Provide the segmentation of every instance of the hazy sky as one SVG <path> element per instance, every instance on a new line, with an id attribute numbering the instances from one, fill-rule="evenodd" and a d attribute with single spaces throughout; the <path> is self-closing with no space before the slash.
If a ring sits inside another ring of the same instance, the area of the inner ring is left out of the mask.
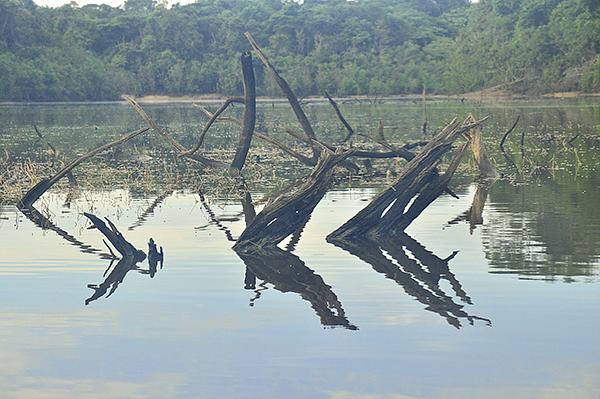
<path id="1" fill-rule="evenodd" d="M 106 4 L 110 5 L 114 7 L 119 6 L 123 4 L 125 0 L 79 0 L 75 2 L 81 6 L 88 4 Z M 69 0 L 34 0 L 35 3 L 41 6 L 57 7 L 72 2 Z M 168 0 L 168 4 L 171 5 L 176 3 L 185 4 L 193 3 L 195 0 Z M 472 4 L 478 2 L 478 0 L 471 0 Z"/>
<path id="2" fill-rule="evenodd" d="M 123 4 L 125 0 L 77 0 L 76 3 L 81 6 L 88 4 L 106 4 L 110 5 L 114 7 L 119 6 Z M 57 7 L 72 2 L 69 0 L 34 0 L 35 3 L 41 6 Z M 169 5 L 177 3 L 184 4 L 194 3 L 194 0 L 168 0 Z"/>

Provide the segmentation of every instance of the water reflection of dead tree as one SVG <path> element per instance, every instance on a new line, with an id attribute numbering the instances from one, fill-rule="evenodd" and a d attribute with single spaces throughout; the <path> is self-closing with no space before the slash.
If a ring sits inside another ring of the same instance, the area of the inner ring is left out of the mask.
<path id="1" fill-rule="evenodd" d="M 129 271 L 136 270 L 140 270 L 134 257 L 125 257 L 120 259 L 115 266 L 101 284 L 88 284 L 88 288 L 94 289 L 94 293 L 84 301 L 86 305 L 106 295 L 107 298 L 111 296 L 122 282 Z"/>
<path id="2" fill-rule="evenodd" d="M 94 290 L 94 294 L 85 300 L 86 305 L 93 301 L 98 299 L 106 294 L 106 297 L 110 297 L 122 282 L 129 271 L 137 270 L 147 274 L 148 272 L 152 278 L 156 272 L 156 267 L 159 261 L 162 269 L 163 255 L 163 250 L 157 251 L 156 245 L 151 237 L 149 244 L 149 253 L 148 258 L 150 266 L 149 271 L 143 271 L 137 264 L 146 259 L 146 253 L 138 249 L 128 241 L 124 237 L 114 224 L 107 217 L 105 222 L 93 214 L 85 213 L 84 214 L 98 231 L 105 236 L 122 257 L 101 284 L 89 284 L 88 287 Z"/>
<path id="3" fill-rule="evenodd" d="M 441 316 L 451 325 L 457 328 L 462 327 L 461 320 L 465 319 L 472 325 L 475 320 L 481 320 L 491 326 L 491 320 L 467 313 L 464 309 L 464 305 L 459 304 L 440 287 L 440 280 L 445 280 L 449 283 L 456 296 L 464 303 L 471 304 L 471 299 L 466 293 L 459 282 L 449 268 L 448 263 L 458 253 L 455 252 L 443 259 L 435 255 L 405 233 L 398 234 L 375 240 L 367 238 L 346 240 L 342 238 L 331 239 L 330 242 L 356 256 L 373 267 L 375 271 L 381 273 L 401 286 L 406 293 L 425 305 L 425 309 Z"/>
<path id="4" fill-rule="evenodd" d="M 467 135 L 471 144 L 471 149 L 477 165 L 479 169 L 479 179 L 498 178 L 498 173 L 489 158 L 482 136 L 482 129 L 481 124 L 475 124 L 468 132 Z M 464 122 L 474 124 L 476 123 L 476 119 L 471 113 Z"/>
<path id="5" fill-rule="evenodd" d="M 447 223 L 451 225 L 457 224 L 462 221 L 468 222 L 470 226 L 470 233 L 472 234 L 476 227 L 483 224 L 483 211 L 491 187 L 495 182 L 495 180 L 491 181 L 485 181 L 478 184 L 472 203 L 469 209 Z"/>
<path id="6" fill-rule="evenodd" d="M 150 215 L 153 215 L 156 208 L 162 204 L 165 200 L 167 198 L 172 194 L 172 191 L 166 190 L 156 197 L 153 201 L 142 213 L 138 218 L 129 228 L 127 229 L 131 231 L 138 227 L 139 227 L 145 223 Z"/>
<path id="7" fill-rule="evenodd" d="M 255 301 L 261 296 L 261 291 L 267 289 L 266 284 L 272 284 L 275 289 L 281 292 L 294 292 L 299 294 L 303 299 L 308 301 L 319 317 L 324 326 L 341 326 L 354 330 L 358 329 L 348 321 L 341 303 L 335 294 L 319 275 L 305 265 L 301 259 L 294 255 L 275 246 L 257 247 L 239 249 L 234 246 L 235 252 L 242 260 L 246 266 L 244 277 L 244 289 L 250 289 L 255 291 L 256 295 L 249 304 L 253 306 Z M 236 187 L 238 192 L 247 226 L 251 225 L 257 216 L 252 200 L 251 195 L 246 186 L 244 180 L 240 178 Z M 211 217 L 211 222 L 224 232 L 228 240 L 232 239 L 231 231 L 221 224 L 220 220 L 204 199 L 202 202 Z M 296 239 L 299 240 L 304 225 L 303 223 L 295 233 Z M 256 279 L 262 280 L 257 290 Z"/>
<path id="8" fill-rule="evenodd" d="M 247 268 L 245 279 L 247 285 L 253 274 L 257 278 L 273 285 L 276 290 L 283 292 L 296 292 L 305 300 L 309 302 L 319 317 L 323 326 L 341 326 L 355 331 L 357 327 L 351 324 L 346 317 L 342 305 L 335 294 L 319 275 L 305 265 L 301 259 L 290 253 L 275 247 L 264 251 L 248 252 L 237 252 L 238 256 L 242 259 Z"/>
<path id="9" fill-rule="evenodd" d="M 43 230 L 49 230 L 53 231 L 72 245 L 80 248 L 81 252 L 98 255 L 101 259 L 113 259 L 113 255 L 102 251 L 82 242 L 74 237 L 73 235 L 59 227 L 35 208 L 36 207 L 30 206 L 28 207 L 20 207 L 18 208 L 27 219 Z"/>

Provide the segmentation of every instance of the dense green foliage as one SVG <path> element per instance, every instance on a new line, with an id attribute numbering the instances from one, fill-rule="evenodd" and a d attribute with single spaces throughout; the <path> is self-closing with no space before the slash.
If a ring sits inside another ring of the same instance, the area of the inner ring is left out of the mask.
<path id="1" fill-rule="evenodd" d="M 90 100 L 115 99 L 122 93 L 175 95 L 221 93 L 233 94 L 241 92 L 239 52 L 249 49 L 242 32 L 251 31 L 301 96 L 321 93 L 326 90 L 338 95 L 416 93 L 426 87 L 429 92 L 450 93 L 474 90 L 514 81 L 520 82 L 516 88 L 535 91 L 578 89 L 591 91 L 600 89 L 600 3 L 596 0 L 485 0 L 473 5 L 466 0 L 306 0 L 302 3 L 276 0 L 201 0 L 193 4 L 166 8 L 153 0 L 128 0 L 122 8 L 92 5 L 80 7 L 69 5 L 58 8 L 39 7 L 29 0 L 0 0 L 0 100 Z M 257 64 L 258 91 L 263 95 L 279 95 L 278 90 Z"/>

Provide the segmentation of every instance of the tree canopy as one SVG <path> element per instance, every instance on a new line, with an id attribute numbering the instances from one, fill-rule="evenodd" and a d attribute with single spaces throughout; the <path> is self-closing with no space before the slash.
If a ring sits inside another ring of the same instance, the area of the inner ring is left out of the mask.
<path id="1" fill-rule="evenodd" d="M 307 0 L 302 3 L 277 0 L 199 0 L 191 5 L 166 7 L 164 2 L 155 0 L 128 0 L 119 8 L 102 5 L 77 6 L 75 2 L 58 8 L 39 7 L 30 0 L 0 0 L 0 100 L 27 101 L 88 100 L 116 99 L 121 93 L 179 95 L 218 93 L 237 94 L 241 92 L 239 53 L 250 48 L 242 33 L 250 30 L 300 96 L 320 94 L 325 90 L 336 95 L 420 93 L 424 86 L 429 92 L 457 93 L 518 81 L 520 91 L 600 90 L 600 2 L 593 0 L 485 0 L 472 4 L 467 0 Z M 279 95 L 278 89 L 257 63 L 257 83 L 260 95 Z"/>

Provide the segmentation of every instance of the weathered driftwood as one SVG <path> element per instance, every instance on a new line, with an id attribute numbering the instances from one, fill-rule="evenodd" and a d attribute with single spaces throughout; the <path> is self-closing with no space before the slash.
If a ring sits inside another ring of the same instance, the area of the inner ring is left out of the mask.
<path id="1" fill-rule="evenodd" d="M 299 185 L 295 191 L 283 193 L 271 203 L 266 206 L 246 228 L 233 247 L 239 250 L 250 247 L 264 248 L 269 247 L 274 247 L 284 239 L 304 225 L 311 215 L 313 210 L 323 197 L 329 188 L 332 178 L 334 166 L 342 162 L 351 155 L 351 151 L 338 152 L 334 153 L 323 148 L 319 161 L 310 175 Z"/>
<path id="2" fill-rule="evenodd" d="M 437 167 L 443 155 L 452 148 L 452 143 L 460 136 L 466 134 L 472 129 L 478 126 L 482 122 L 466 122 L 461 125 L 453 121 L 425 146 L 419 154 L 409 162 L 391 187 L 377 195 L 370 204 L 342 226 L 328 236 L 328 241 L 340 237 L 348 239 L 355 236 L 369 235 L 373 237 L 377 237 L 392 232 L 401 232 L 432 202 L 445 191 L 448 183 L 455 171 L 466 148 L 465 144 L 456 151 L 446 172 L 442 175 L 438 172 Z"/>
<path id="3" fill-rule="evenodd" d="M 72 171 L 75 167 L 99 153 L 109 149 L 115 146 L 123 143 L 147 131 L 149 128 L 144 128 L 130 133 L 117 140 L 103 145 L 72 161 L 72 162 L 62 168 L 60 171 L 50 178 L 42 180 L 32 187 L 22 198 L 19 202 L 18 206 L 24 208 L 30 207 L 42 195 L 56 183 Z"/>
<path id="4" fill-rule="evenodd" d="M 464 310 L 464 305 L 457 304 L 452 297 L 445 292 L 439 284 L 442 279 L 446 280 L 450 285 L 456 296 L 464 303 L 471 304 L 471 299 L 466 293 L 459 282 L 449 268 L 448 263 L 457 254 L 457 250 L 444 259 L 438 257 L 426 249 L 419 243 L 404 233 L 398 233 L 375 240 L 365 237 L 355 237 L 349 241 L 343 238 L 334 240 L 333 244 L 343 249 L 372 266 L 375 271 L 394 281 L 403 288 L 406 293 L 425 305 L 425 309 L 441 316 L 451 325 L 458 329 L 462 326 L 461 320 L 466 319 L 471 325 L 476 320 L 484 321 L 487 325 L 491 325 L 491 321 L 487 318 L 471 315 Z"/>
<path id="5" fill-rule="evenodd" d="M 241 60 L 243 76 L 244 96 L 244 111 L 242 129 L 239 137 L 239 141 L 235 155 L 231 164 L 231 168 L 239 171 L 243 168 L 250 146 L 256 123 L 256 92 L 254 71 L 251 54 L 248 52 L 241 55 Z"/>

